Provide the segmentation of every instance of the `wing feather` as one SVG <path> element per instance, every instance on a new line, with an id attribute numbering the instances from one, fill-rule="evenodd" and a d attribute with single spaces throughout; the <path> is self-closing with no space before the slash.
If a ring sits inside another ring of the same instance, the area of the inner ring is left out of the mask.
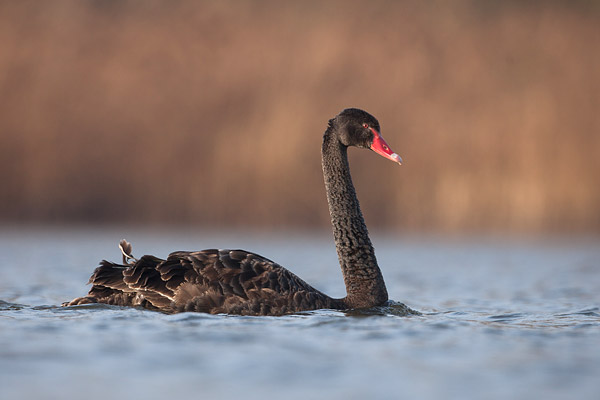
<path id="1" fill-rule="evenodd" d="M 278 315 L 310 309 L 323 308 L 333 308 L 335 301 L 312 287 L 292 273 L 278 264 L 257 254 L 241 250 L 224 250 L 211 249 L 195 252 L 180 251 L 171 253 L 165 260 L 147 254 L 129 265 L 120 265 L 104 261 L 94 272 L 90 280 L 93 286 L 87 297 L 76 299 L 69 304 L 80 304 L 97 301 L 112 304 L 140 306 L 167 312 L 189 311 L 254 315 Z M 120 243 L 124 253 L 131 255 L 131 245 L 127 243 Z"/>

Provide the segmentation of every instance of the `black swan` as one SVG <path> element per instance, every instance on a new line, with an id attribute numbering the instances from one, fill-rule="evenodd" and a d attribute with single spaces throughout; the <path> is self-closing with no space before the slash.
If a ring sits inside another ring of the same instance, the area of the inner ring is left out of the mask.
<path id="1" fill-rule="evenodd" d="M 87 296 L 62 304 L 66 306 L 94 303 L 102 303 L 124 306 L 139 306 L 169 313 L 191 311 L 215 314 L 222 313 L 248 315 L 280 315 L 316 309 L 336 309 L 340 310 L 363 309 L 388 304 L 388 295 L 358 202 L 350 175 L 347 153 L 348 146 L 370 149 L 384 157 L 400 164 L 402 159 L 391 150 L 381 135 L 378 121 L 365 111 L 349 107 L 330 120 L 323 137 L 322 152 L 322 164 L 329 208 L 337 252 L 347 291 L 346 298 L 334 299 L 314 288 L 280 265 L 259 255 L 243 250 L 221 250 L 213 249 L 194 252 L 181 251 L 172 253 L 164 260 L 147 254 L 138 260 L 132 256 L 130 244 L 123 240 L 120 245 L 123 256 L 123 266 L 103 260 L 88 282 L 93 285 Z"/>

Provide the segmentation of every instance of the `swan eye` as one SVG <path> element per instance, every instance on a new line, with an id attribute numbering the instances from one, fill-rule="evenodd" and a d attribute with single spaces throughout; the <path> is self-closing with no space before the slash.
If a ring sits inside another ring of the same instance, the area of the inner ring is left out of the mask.
<path id="1" fill-rule="evenodd" d="M 383 145 L 383 149 L 386 151 L 389 151 L 389 147 L 385 145 Z"/>
<path id="2" fill-rule="evenodd" d="M 367 123 L 363 123 L 362 126 L 367 129 L 369 128 L 369 125 Z"/>

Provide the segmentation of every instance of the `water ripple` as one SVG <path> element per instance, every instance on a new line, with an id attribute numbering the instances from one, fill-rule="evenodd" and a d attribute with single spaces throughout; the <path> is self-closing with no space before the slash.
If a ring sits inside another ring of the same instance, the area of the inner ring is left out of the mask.
<path id="1" fill-rule="evenodd" d="M 600 294 L 600 268 L 577 268 L 583 256 L 587 260 L 600 260 L 598 246 L 553 249 L 554 246 L 454 244 L 445 246 L 415 241 L 406 246 L 394 241 L 377 247 L 381 266 L 385 265 L 386 280 L 391 296 L 408 302 L 393 302 L 367 310 L 318 310 L 277 317 L 251 317 L 191 313 L 171 314 L 99 304 L 59 307 L 60 302 L 80 295 L 90 270 L 82 270 L 81 264 L 94 262 L 105 253 L 98 245 L 98 237 L 76 234 L 66 239 L 37 237 L 34 252 L 0 242 L 0 254 L 12 262 L 0 267 L 0 384 L 4 398 L 74 398 L 103 399 L 108 390 L 116 397 L 142 397 L 148 400 L 169 397 L 242 397 L 246 399 L 284 396 L 292 400 L 310 398 L 488 398 L 493 399 L 542 397 L 550 400 L 563 398 L 596 399 L 600 372 Z M 344 295 L 338 271 L 325 268 L 329 263 L 317 262 L 295 272 L 313 282 L 339 282 L 319 289 Z M 277 258 L 287 265 L 302 265 L 303 256 L 274 247 L 267 250 L 280 251 Z M 309 245 L 312 259 L 319 260 L 329 251 L 318 241 Z M 146 247 L 171 248 L 180 242 L 164 243 L 164 236 L 146 242 Z M 75 250 L 76 263 L 47 257 L 48 251 L 58 255 Z M 397 252 L 403 252 L 402 262 L 398 262 Z M 335 263 L 335 252 L 331 252 L 331 263 Z M 79 252 L 83 248 L 96 253 Z"/>

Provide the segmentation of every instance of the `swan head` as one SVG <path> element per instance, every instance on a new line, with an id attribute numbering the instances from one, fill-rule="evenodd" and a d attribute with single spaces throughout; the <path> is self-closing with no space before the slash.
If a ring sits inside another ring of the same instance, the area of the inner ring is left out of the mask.
<path id="1" fill-rule="evenodd" d="M 339 142 L 348 147 L 352 146 L 360 148 L 367 148 L 384 157 L 400 164 L 402 163 L 401 157 L 390 148 L 381 135 L 380 125 L 376 118 L 364 111 L 356 108 L 349 108 L 344 110 L 331 121 L 332 125 L 337 130 Z"/>

